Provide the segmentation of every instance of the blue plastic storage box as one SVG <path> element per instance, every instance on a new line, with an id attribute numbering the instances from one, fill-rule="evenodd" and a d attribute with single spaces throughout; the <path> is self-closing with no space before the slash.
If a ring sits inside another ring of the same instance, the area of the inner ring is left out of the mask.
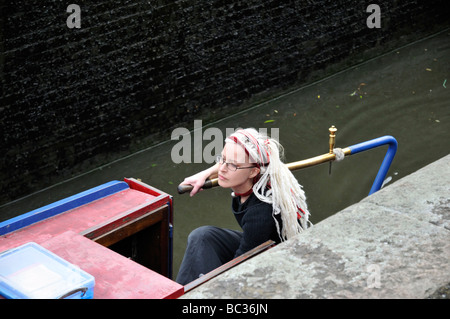
<path id="1" fill-rule="evenodd" d="M 70 299 L 93 299 L 95 281 L 93 276 L 89 274 L 39 245 L 35 243 L 31 242 L 19 247 L 0 253 L 0 294 L 6 298 L 15 299 L 57 299 L 61 298 Z"/>

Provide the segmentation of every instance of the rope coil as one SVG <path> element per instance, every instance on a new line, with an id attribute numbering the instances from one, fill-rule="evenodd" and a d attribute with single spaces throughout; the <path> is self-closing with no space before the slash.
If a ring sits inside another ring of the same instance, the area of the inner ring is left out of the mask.
<path id="1" fill-rule="evenodd" d="M 342 149 L 340 148 L 335 148 L 334 147 L 333 152 L 335 155 L 336 156 L 335 161 L 338 162 L 342 161 L 344 159 L 345 155 Z"/>

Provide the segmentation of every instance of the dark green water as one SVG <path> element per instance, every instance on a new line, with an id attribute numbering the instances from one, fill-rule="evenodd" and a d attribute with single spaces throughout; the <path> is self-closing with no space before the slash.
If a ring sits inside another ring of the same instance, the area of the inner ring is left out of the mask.
<path id="1" fill-rule="evenodd" d="M 248 127 L 265 128 L 279 128 L 280 141 L 285 148 L 287 162 L 296 161 L 328 152 L 328 127 L 334 125 L 338 128 L 336 147 L 345 147 L 385 135 L 393 135 L 399 143 L 398 151 L 388 175 L 393 178 L 389 184 L 450 153 L 449 131 L 450 121 L 450 30 L 409 45 L 310 85 L 293 89 L 284 95 L 208 126 L 221 129 L 224 135 L 226 128 Z M 210 164 L 174 164 L 171 158 L 171 150 L 178 141 L 168 141 L 161 144 L 54 186 L 7 205 L 0 206 L 0 220 L 4 220 L 109 181 L 126 177 L 140 178 L 144 182 L 172 195 L 174 199 L 174 273 L 176 274 L 184 252 L 187 236 L 194 228 L 206 224 L 239 229 L 230 210 L 231 199 L 229 190 L 218 188 L 204 191 L 192 198 L 187 195 L 178 195 L 175 188 L 184 178 L 206 168 Z M 316 223 L 367 196 L 387 148 L 381 147 L 367 152 L 347 157 L 341 162 L 332 164 L 332 174 L 328 175 L 328 163 L 293 173 L 305 189 L 311 214 L 311 222 Z M 204 141 L 204 147 L 210 141 Z"/>

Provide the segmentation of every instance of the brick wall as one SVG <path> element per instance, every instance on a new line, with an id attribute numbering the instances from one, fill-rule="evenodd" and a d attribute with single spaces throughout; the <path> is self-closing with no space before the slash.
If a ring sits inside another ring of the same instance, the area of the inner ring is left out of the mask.
<path id="1" fill-rule="evenodd" d="M 237 110 L 252 101 L 268 97 L 294 85 L 298 85 L 378 54 L 442 28 L 449 15 L 443 0 L 371 1 L 381 6 L 382 29 L 369 29 L 366 25 L 368 1 L 334 0 L 300 0 L 286 1 L 260 0 L 238 1 L 229 0 L 119 1 L 5 0 L 0 3 L 0 68 L 1 96 L 0 100 L 1 138 L 0 204 L 17 198 L 160 140 L 169 138 L 171 130 L 177 125 L 190 126 L 195 119 L 211 120 Z M 81 7 L 81 28 L 68 29 L 66 8 L 72 2 Z"/>

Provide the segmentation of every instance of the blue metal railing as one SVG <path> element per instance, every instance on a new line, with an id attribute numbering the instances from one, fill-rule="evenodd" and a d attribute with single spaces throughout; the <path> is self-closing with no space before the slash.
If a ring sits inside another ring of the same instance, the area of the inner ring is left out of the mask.
<path id="1" fill-rule="evenodd" d="M 356 154 L 360 152 L 375 148 L 384 145 L 389 145 L 388 149 L 381 165 L 371 188 L 369 195 L 373 194 L 380 189 L 386 176 L 395 155 L 398 147 L 398 144 L 395 138 L 391 136 L 384 136 L 371 140 L 367 141 L 348 147 L 351 151 L 351 155 Z"/>

